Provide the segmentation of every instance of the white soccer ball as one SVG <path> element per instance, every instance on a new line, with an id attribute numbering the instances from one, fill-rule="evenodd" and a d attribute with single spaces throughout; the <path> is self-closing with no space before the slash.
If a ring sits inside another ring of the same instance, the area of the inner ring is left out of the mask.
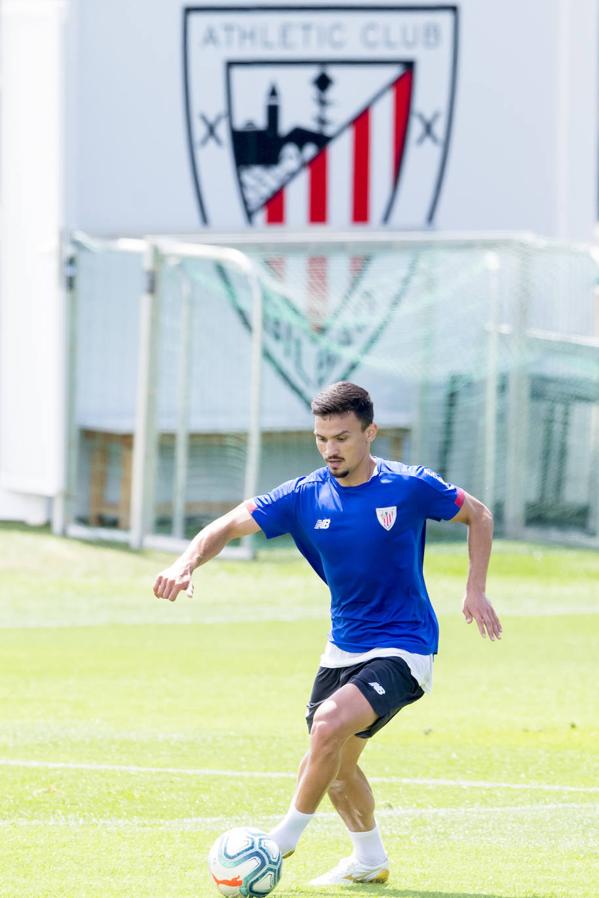
<path id="1" fill-rule="evenodd" d="M 226 832 L 218 838 L 211 848 L 208 861 L 210 873 L 220 893 L 231 898 L 251 898 L 268 895 L 276 886 L 281 876 L 282 860 L 278 845 L 265 833 L 255 828 L 237 827 Z"/>

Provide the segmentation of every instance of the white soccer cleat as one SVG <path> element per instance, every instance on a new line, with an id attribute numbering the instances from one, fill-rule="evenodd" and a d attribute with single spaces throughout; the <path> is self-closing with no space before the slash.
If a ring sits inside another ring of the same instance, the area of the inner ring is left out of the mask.
<path id="1" fill-rule="evenodd" d="M 388 860 L 377 866 L 370 866 L 360 863 L 353 855 L 341 860 L 333 869 L 311 881 L 310 885 L 316 886 L 339 885 L 349 885 L 357 883 L 386 883 L 389 877 L 389 871 Z"/>

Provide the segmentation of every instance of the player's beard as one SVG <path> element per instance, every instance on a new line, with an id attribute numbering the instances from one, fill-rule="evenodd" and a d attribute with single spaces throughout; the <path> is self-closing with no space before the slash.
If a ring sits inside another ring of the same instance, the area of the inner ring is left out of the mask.
<path id="1" fill-rule="evenodd" d="M 333 477 L 337 479 L 343 479 L 350 474 L 350 469 L 346 469 L 338 471 L 333 470 L 333 461 L 328 461 L 327 463 L 329 470 Z"/>

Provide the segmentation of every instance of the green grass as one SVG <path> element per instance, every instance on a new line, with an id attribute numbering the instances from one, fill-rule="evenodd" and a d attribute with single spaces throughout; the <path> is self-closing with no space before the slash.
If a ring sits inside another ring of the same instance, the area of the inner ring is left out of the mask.
<path id="1" fill-rule="evenodd" d="M 327 630 L 327 592 L 303 562 L 288 550 L 263 552 L 256 563 L 215 562 L 195 574 L 196 598 L 182 597 L 174 604 L 155 601 L 149 587 L 167 557 L 55 539 L 46 533 L 3 527 L 0 569 L 0 896 L 14 898 L 184 898 L 213 895 L 204 859 L 213 839 L 232 824 L 249 823 L 267 828 L 286 810 L 293 786 L 293 772 L 307 744 L 303 709 Z M 488 588 L 504 621 L 505 639 L 492 645 L 464 623 L 459 612 L 467 559 L 464 545 L 432 544 L 427 555 L 427 581 L 441 620 L 441 651 L 436 663 L 434 693 L 406 710 L 371 742 L 364 756 L 364 767 L 374 781 L 380 823 L 392 861 L 392 878 L 387 886 L 316 890 L 306 883 L 349 851 L 343 829 L 326 802 L 285 868 L 277 896 L 380 894 L 399 898 L 596 898 L 599 893 L 599 700 L 599 553 L 498 543 Z"/>

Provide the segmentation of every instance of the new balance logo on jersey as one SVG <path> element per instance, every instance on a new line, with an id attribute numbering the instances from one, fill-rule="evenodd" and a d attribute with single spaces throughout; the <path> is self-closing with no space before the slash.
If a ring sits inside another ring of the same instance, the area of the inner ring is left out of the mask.
<path id="1" fill-rule="evenodd" d="M 372 682 L 368 684 L 380 695 L 384 695 L 386 691 L 385 690 L 378 682 Z"/>
<path id="2" fill-rule="evenodd" d="M 330 523 L 330 519 L 318 519 L 314 525 L 314 529 L 329 529 Z"/>

